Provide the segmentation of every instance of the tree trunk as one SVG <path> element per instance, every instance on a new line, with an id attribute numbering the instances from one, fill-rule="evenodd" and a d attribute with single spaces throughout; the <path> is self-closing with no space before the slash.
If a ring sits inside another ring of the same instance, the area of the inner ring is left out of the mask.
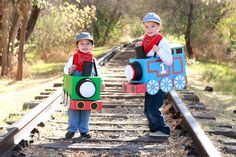
<path id="1" fill-rule="evenodd" d="M 190 58 L 194 57 L 193 56 L 193 53 L 191 43 L 191 31 L 192 25 L 193 11 L 194 7 L 193 2 L 190 2 L 189 7 L 188 20 L 185 36 L 186 46 L 189 57 Z"/>
<path id="2" fill-rule="evenodd" d="M 7 0 L 1 0 L 2 18 L 2 64 L 1 62 L 2 66 L 1 76 L 3 76 L 7 75 L 7 38 L 8 40 L 7 35 Z"/>
<path id="3" fill-rule="evenodd" d="M 12 65 L 13 64 L 9 61 L 12 61 L 13 52 L 15 47 L 15 42 L 14 42 L 18 35 L 20 36 L 20 34 L 21 29 L 19 29 L 21 24 L 21 22 L 20 17 L 18 13 L 15 8 L 15 10 L 13 12 L 13 16 L 11 28 L 10 33 L 8 47 L 8 52 L 9 50 L 8 57 L 8 67 L 11 67 Z M 27 41 L 32 32 L 34 28 L 40 12 L 40 10 L 37 6 L 33 6 L 30 17 L 28 21 L 26 33 L 25 38 L 25 42 Z M 20 37 L 19 37 L 18 36 L 18 40 L 20 40 Z M 18 32 L 19 30 L 19 34 Z"/>
<path id="4" fill-rule="evenodd" d="M 108 23 L 105 33 L 103 37 L 102 45 L 104 45 L 107 41 L 108 37 L 110 33 L 110 32 L 115 25 L 118 21 L 121 16 L 121 11 L 120 13 L 118 9 L 119 9 L 120 0 L 117 0 L 117 2 L 114 9 L 113 10 L 113 11 L 111 15 L 110 21 Z"/>
<path id="5" fill-rule="evenodd" d="M 31 14 L 29 18 L 27 27 L 26 38 L 25 40 L 26 42 L 33 31 L 36 24 L 36 22 L 38 18 L 40 11 L 40 7 L 39 9 L 37 5 L 34 5 L 31 11 Z"/>
<path id="6" fill-rule="evenodd" d="M 109 21 L 108 25 L 105 32 L 102 43 L 103 46 L 107 41 L 109 37 L 108 37 L 111 32 L 112 29 L 116 24 L 121 16 L 121 15 L 120 11 L 117 16 L 116 14 L 116 17 L 112 18 L 111 21 Z"/>
<path id="7" fill-rule="evenodd" d="M 100 35 L 98 27 L 94 21 L 93 23 L 93 33 L 95 42 L 97 42 L 100 37 Z"/>
<path id="8" fill-rule="evenodd" d="M 18 81 L 22 80 L 23 76 L 23 67 L 24 51 L 24 47 L 26 31 L 28 20 L 29 15 L 28 14 L 28 10 L 29 4 L 28 2 L 24 2 L 26 3 L 21 5 L 23 15 L 21 31 L 20 32 L 20 40 L 19 47 L 18 62 L 18 66 L 16 80 Z"/>
<path id="9" fill-rule="evenodd" d="M 20 17 L 18 13 L 14 7 L 12 18 L 13 16 L 12 20 L 10 32 L 9 36 L 8 49 L 8 55 L 7 59 L 8 58 L 7 62 L 8 68 L 11 68 L 12 64 L 13 53 L 15 45 L 15 41 L 17 34 L 17 32 L 20 27 L 21 21 L 20 22 Z"/>

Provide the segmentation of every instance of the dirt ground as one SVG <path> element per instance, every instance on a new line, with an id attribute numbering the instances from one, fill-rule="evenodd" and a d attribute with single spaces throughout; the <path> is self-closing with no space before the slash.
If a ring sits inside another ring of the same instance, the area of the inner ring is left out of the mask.
<path id="1" fill-rule="evenodd" d="M 23 112 L 22 108 L 24 102 L 30 101 L 34 100 L 34 97 L 38 95 L 46 89 L 48 89 L 52 88 L 54 83 L 61 83 L 63 78 L 63 77 L 58 75 L 56 76 L 48 76 L 44 78 L 26 79 L 22 81 L 1 80 L 0 83 L 0 127 L 5 125 L 5 119 L 8 117 L 9 113 L 14 113 Z"/>

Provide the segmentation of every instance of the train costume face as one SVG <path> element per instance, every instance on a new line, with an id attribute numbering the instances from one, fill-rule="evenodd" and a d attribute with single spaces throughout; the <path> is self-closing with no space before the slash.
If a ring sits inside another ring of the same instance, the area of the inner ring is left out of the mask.
<path id="1" fill-rule="evenodd" d="M 173 89 L 178 90 L 180 90 L 186 87 L 187 83 L 186 71 L 185 66 L 185 58 L 184 49 L 183 45 L 179 44 L 169 44 L 172 51 L 173 59 L 173 61 L 172 65 L 168 66 L 163 63 L 160 58 L 161 57 L 154 57 L 137 59 L 133 58 L 129 59 L 129 63 L 125 68 L 125 75 L 129 83 L 124 83 L 122 87 L 124 92 L 133 93 L 142 93 L 146 92 L 151 95 L 155 95 L 160 89 L 164 92 L 168 92 Z"/>
<path id="2" fill-rule="evenodd" d="M 102 106 L 102 104 L 100 94 L 101 82 L 101 78 L 99 77 L 94 77 L 92 76 L 88 77 L 84 76 L 80 76 L 64 75 L 64 80 L 63 87 L 66 97 L 70 96 L 70 108 L 73 110 L 101 110 Z M 69 99 L 64 99 L 67 100 Z"/>
<path id="3" fill-rule="evenodd" d="M 98 75 L 96 65 L 95 67 L 95 62 L 84 61 L 83 63 L 83 67 L 82 76 L 76 76 L 64 74 L 63 85 L 64 96 L 65 104 L 69 104 L 69 108 L 73 110 L 101 110 L 102 108 L 102 103 L 100 95 L 101 85 L 101 81 L 102 83 L 101 77 L 97 76 Z M 92 69 L 94 66 L 95 74 L 92 73 Z M 93 76 L 90 75 L 92 74 Z"/>

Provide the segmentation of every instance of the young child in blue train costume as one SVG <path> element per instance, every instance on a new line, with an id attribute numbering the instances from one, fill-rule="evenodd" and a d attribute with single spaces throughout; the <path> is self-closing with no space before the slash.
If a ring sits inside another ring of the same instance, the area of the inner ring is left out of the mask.
<path id="1" fill-rule="evenodd" d="M 68 62 L 65 66 L 64 68 L 64 72 L 66 75 L 81 76 L 83 72 L 84 69 L 83 64 L 84 61 L 90 62 L 94 62 L 92 69 L 91 75 L 94 76 L 98 76 L 97 69 L 96 60 L 93 56 L 92 52 L 94 40 L 93 41 L 93 36 L 91 35 L 87 32 L 80 32 L 76 37 L 76 45 L 77 47 L 74 55 L 69 58 Z M 68 131 L 65 135 L 66 138 L 72 138 L 79 129 L 79 131 L 81 136 L 79 137 L 84 138 L 90 138 L 91 136 L 89 133 L 89 119 L 91 110 L 72 110 L 71 107 L 68 107 L 68 126 L 67 131 Z M 70 98 L 68 102 L 72 102 L 70 100 Z M 70 106 L 71 104 L 67 105 Z"/>
<path id="2" fill-rule="evenodd" d="M 173 60 L 170 47 L 165 39 L 159 32 L 162 22 L 160 18 L 156 13 L 152 12 L 148 13 L 147 13 L 143 19 L 143 22 L 145 34 L 144 38 L 142 42 L 137 42 L 135 45 L 136 48 L 142 46 L 144 50 L 146 57 L 158 56 L 165 65 L 169 66 L 172 64 Z M 170 135 L 170 129 L 168 125 L 166 123 L 162 113 L 161 114 L 160 108 L 162 107 L 164 99 L 164 91 L 160 90 L 154 95 L 152 95 L 147 92 L 145 93 L 144 112 L 145 116 L 147 117 L 150 130 L 150 136 L 166 136 Z"/>

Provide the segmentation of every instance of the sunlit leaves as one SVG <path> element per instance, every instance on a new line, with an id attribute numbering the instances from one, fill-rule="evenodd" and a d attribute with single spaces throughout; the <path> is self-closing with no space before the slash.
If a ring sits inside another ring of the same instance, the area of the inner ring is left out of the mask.
<path id="1" fill-rule="evenodd" d="M 50 7 L 52 6 L 50 2 L 47 1 L 49 0 L 33 0 L 33 3 L 32 4 L 37 6 L 37 7 L 41 9 L 45 8 Z"/>
<path id="2" fill-rule="evenodd" d="M 87 6 L 83 8 L 78 8 L 78 5 L 67 3 L 69 2 L 66 2 L 62 3 L 54 4 L 50 7 L 49 7 L 43 11 L 37 23 L 36 28 L 33 35 L 34 42 L 37 46 L 38 51 L 42 51 L 43 53 L 47 53 L 53 50 L 61 48 L 65 48 L 72 44 L 73 44 L 74 40 L 76 34 L 82 30 L 86 29 L 91 23 L 95 16 L 96 9 L 93 5 L 92 7 Z"/>

